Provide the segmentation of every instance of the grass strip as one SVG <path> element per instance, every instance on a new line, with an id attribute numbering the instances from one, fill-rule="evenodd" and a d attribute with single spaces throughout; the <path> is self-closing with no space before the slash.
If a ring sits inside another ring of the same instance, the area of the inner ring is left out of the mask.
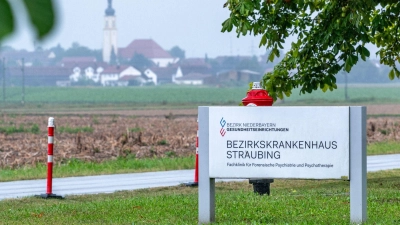
<path id="1" fill-rule="evenodd" d="M 0 213 L 1 223 L 8 224 L 198 224 L 198 189 L 184 186 L 174 186 L 176 187 L 146 189 L 131 191 L 125 191 L 108 194 L 68 196 L 63 200 L 51 199 L 47 200 L 33 197 L 0 201 Z M 349 190 L 349 182 L 333 180 L 294 180 L 276 179 L 271 186 L 271 196 L 260 196 L 253 193 L 252 186 L 247 181 L 241 182 L 216 182 L 216 224 L 349 224 L 350 219 Z M 398 190 L 400 186 L 400 170 L 390 170 L 380 172 L 368 173 L 368 197 L 367 202 L 368 218 L 366 224 L 400 224 L 400 194 Z"/>
<path id="2" fill-rule="evenodd" d="M 143 159 L 129 158 L 123 158 L 121 157 L 114 160 L 110 160 L 99 163 L 95 162 L 86 162 L 76 159 L 71 159 L 59 165 L 54 165 L 53 170 L 53 178 L 79 176 L 100 175 L 111 174 L 132 173 L 143 172 L 164 171 L 171 170 L 194 169 L 195 161 L 194 155 L 189 157 L 156 158 Z M 7 168 L 0 170 L 0 182 L 18 180 L 41 179 L 46 178 L 47 172 L 47 164 L 38 164 L 34 167 L 25 167 L 17 169 L 13 169 Z"/>
<path id="3" fill-rule="evenodd" d="M 400 142 L 392 141 L 388 141 L 390 142 L 378 142 L 370 144 L 367 147 L 367 154 L 370 155 L 392 154 L 399 154 L 400 152 Z"/>

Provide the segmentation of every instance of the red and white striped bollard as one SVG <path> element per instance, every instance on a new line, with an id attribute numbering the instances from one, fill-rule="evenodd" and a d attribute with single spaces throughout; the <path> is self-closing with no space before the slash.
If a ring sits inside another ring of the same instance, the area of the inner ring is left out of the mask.
<path id="1" fill-rule="evenodd" d="M 53 117 L 49 117 L 48 122 L 48 147 L 47 166 L 47 189 L 46 194 L 41 194 L 40 197 L 45 198 L 63 198 L 62 196 L 56 195 L 52 193 L 52 183 L 53 163 L 53 158 L 54 138 L 54 129 L 55 131 L 54 119 Z"/>

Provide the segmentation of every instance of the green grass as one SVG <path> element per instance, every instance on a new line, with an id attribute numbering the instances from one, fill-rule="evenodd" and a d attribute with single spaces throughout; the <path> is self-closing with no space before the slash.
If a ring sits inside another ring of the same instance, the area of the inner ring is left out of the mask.
<path id="1" fill-rule="evenodd" d="M 24 125 L 17 126 L 15 125 L 0 125 L 0 133 L 3 133 L 7 135 L 15 133 L 32 133 L 37 134 L 40 132 L 40 128 L 39 128 L 38 124 L 34 124 L 30 126 L 32 127 L 27 128 L 26 129 Z"/>
<path id="2" fill-rule="evenodd" d="M 240 87 L 227 87 L 187 86 L 113 87 L 26 87 L 25 105 L 21 105 L 20 93 L 21 89 L 18 87 L 7 87 L 6 94 L 6 102 L 0 102 L 0 113 L 15 114 L 49 114 L 47 113 L 67 114 L 71 112 L 88 113 L 95 111 L 138 110 L 158 109 L 162 110 L 169 109 L 195 109 L 201 105 L 206 105 L 210 106 L 217 105 L 237 106 L 245 96 L 248 88 L 247 84 Z M 345 89 L 340 85 L 337 90 L 325 92 L 318 90 L 310 94 L 304 94 L 300 95 L 299 89 L 293 89 L 291 97 L 285 97 L 284 101 L 278 101 L 274 105 L 278 106 L 283 105 L 290 106 L 305 105 L 309 106 L 314 105 L 358 105 L 381 104 L 400 104 L 399 85 L 379 85 L 349 86 L 348 91 L 349 100 L 345 100 Z"/>
<path id="3" fill-rule="evenodd" d="M 0 224 L 175 224 L 198 224 L 198 189 L 184 186 L 173 187 L 147 189 L 132 191 L 125 191 L 108 194 L 69 196 L 62 200 L 53 199 L 47 200 L 33 197 L 0 201 Z M 349 182 L 345 181 L 319 180 L 282 180 L 276 179 L 271 185 L 271 196 L 260 196 L 253 193 L 252 187 L 247 181 L 220 183 L 216 184 L 216 224 L 336 224 L 350 224 L 349 189 Z M 400 169 L 382 172 L 368 173 L 367 192 L 367 204 L 368 218 L 366 224 L 400 224 L 400 194 L 398 190 L 400 186 Z"/>
<path id="4" fill-rule="evenodd" d="M 115 160 L 109 160 L 101 163 L 91 162 L 86 162 L 76 159 L 71 159 L 54 165 L 53 172 L 53 178 L 62 177 L 82 176 L 110 174 L 133 173 L 140 172 L 163 171 L 170 170 L 193 169 L 195 164 L 195 157 L 176 157 L 172 154 L 167 154 L 170 158 L 161 158 L 137 159 L 132 155 L 125 158 L 120 157 Z M 15 169 L 4 168 L 0 170 L 0 182 L 17 180 L 40 179 L 46 178 L 47 165 L 44 163 L 42 164 L 38 164 L 34 167 L 26 167 Z"/>
<path id="5" fill-rule="evenodd" d="M 299 88 L 292 91 L 293 94 L 289 97 L 285 98 L 285 103 L 291 104 L 312 105 L 321 104 L 319 105 L 342 104 L 350 105 L 359 104 L 363 104 L 361 105 L 370 104 L 395 103 L 400 103 L 399 90 L 399 86 L 370 86 L 361 86 L 357 87 L 348 87 L 348 96 L 349 98 L 346 102 L 345 97 L 345 87 L 340 87 L 333 91 L 322 92 L 321 90 L 317 90 L 310 94 L 305 94 L 299 95 Z"/>
<path id="6" fill-rule="evenodd" d="M 61 88 L 57 87 L 26 87 L 25 102 L 32 107 L 40 108 L 47 104 L 131 104 L 146 105 L 157 104 L 161 105 L 180 104 L 185 104 L 238 105 L 245 96 L 248 88 L 247 84 L 240 87 L 223 87 L 219 88 L 202 86 L 179 86 L 135 87 L 65 87 Z M 345 91 L 344 87 L 340 87 L 332 92 L 328 91 L 324 93 L 318 90 L 310 94 L 304 94 L 300 95 L 299 89 L 294 89 L 291 96 L 285 98 L 285 102 L 292 103 L 297 102 L 311 104 L 326 103 L 324 104 L 345 102 L 350 103 L 383 103 L 387 102 L 400 103 L 399 87 L 394 85 L 388 85 L 386 86 L 349 86 L 348 91 L 349 100 L 345 101 L 344 95 Z M 21 89 L 18 87 L 7 87 L 6 98 L 6 103 L 20 104 L 20 96 Z"/>
<path id="7" fill-rule="evenodd" d="M 155 103 L 164 105 L 178 103 L 216 103 L 221 104 L 239 101 L 246 96 L 247 87 L 222 88 L 189 86 L 171 86 L 165 87 L 162 86 L 158 87 L 67 87 L 63 88 L 55 87 L 27 87 L 25 90 L 26 93 L 25 98 L 26 103 L 36 103 L 39 108 L 41 104 L 52 103 L 58 103 L 69 104 L 73 103 L 77 104 L 88 103 L 86 104 L 128 103 L 151 104 Z M 6 101 L 10 103 L 20 103 L 20 88 L 16 87 L 8 87 Z"/>
<path id="8" fill-rule="evenodd" d="M 389 142 L 378 142 L 371 144 L 370 143 L 367 147 L 367 151 L 368 155 L 372 155 L 389 154 L 399 154 L 400 152 L 400 142 L 391 141 Z"/>

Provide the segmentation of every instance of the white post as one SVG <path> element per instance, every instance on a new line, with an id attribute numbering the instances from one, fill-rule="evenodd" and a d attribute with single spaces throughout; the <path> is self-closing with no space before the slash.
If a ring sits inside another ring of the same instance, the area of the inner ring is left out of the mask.
<path id="1" fill-rule="evenodd" d="M 350 223 L 361 223 L 367 221 L 367 194 L 366 151 L 366 106 L 359 106 L 355 107 L 350 107 Z"/>
<path id="2" fill-rule="evenodd" d="M 199 107 L 198 113 L 199 136 L 199 170 L 198 201 L 199 208 L 198 215 L 199 224 L 215 222 L 215 179 L 209 177 L 209 107 Z"/>

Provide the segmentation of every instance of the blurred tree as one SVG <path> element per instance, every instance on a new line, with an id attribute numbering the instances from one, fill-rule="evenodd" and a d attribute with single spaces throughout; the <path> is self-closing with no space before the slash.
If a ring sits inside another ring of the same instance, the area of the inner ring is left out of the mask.
<path id="1" fill-rule="evenodd" d="M 130 59 L 129 64 L 130 65 L 142 72 L 146 69 L 150 67 L 154 66 L 154 62 L 150 60 L 143 55 L 142 54 L 134 53 L 133 57 Z"/>
<path id="2" fill-rule="evenodd" d="M 169 51 L 170 55 L 173 57 L 179 58 L 180 59 L 184 59 L 185 57 L 185 51 L 178 47 L 179 46 L 175 46 L 170 50 Z"/>
<path id="3" fill-rule="evenodd" d="M 257 72 L 262 72 L 263 69 L 258 61 L 257 57 L 253 56 L 253 57 L 231 56 L 226 56 L 228 57 L 223 57 L 223 59 L 218 61 L 215 59 L 211 59 L 207 58 L 208 63 L 210 64 L 212 69 L 212 73 L 215 74 L 223 71 L 234 70 L 251 70 Z"/>
<path id="4" fill-rule="evenodd" d="M 64 57 L 96 57 L 97 60 L 99 60 L 98 57 L 102 57 L 98 55 L 98 50 L 92 50 L 87 47 L 83 46 L 82 46 L 77 42 L 73 42 L 71 46 L 71 48 L 67 49 L 64 53 Z"/>
<path id="5" fill-rule="evenodd" d="M 323 91 L 332 90 L 337 88 L 335 75 L 342 70 L 349 72 L 360 58 L 365 61 L 371 54 L 365 45 L 369 43 L 375 45 L 380 50 L 376 53 L 380 58 L 380 63 L 391 67 L 389 74 L 389 79 L 400 78 L 400 72 L 396 66 L 395 62 L 400 60 L 400 2 L 392 0 L 338 0 L 334 1 L 326 0 L 229 0 L 223 5 L 230 10 L 230 17 L 222 23 L 222 32 L 231 31 L 235 26 L 238 36 L 250 34 L 261 35 L 260 47 L 265 46 L 270 50 L 269 61 L 273 61 L 275 57 L 280 56 L 279 49 L 283 49 L 283 44 L 288 37 L 294 36 L 298 39 L 291 44 L 291 48 L 273 71 L 266 74 L 263 79 L 263 85 L 274 99 L 281 98 L 285 95 L 290 96 L 292 89 L 300 87 L 300 93 L 309 93 L 319 88 Z"/>
<path id="6" fill-rule="evenodd" d="M 236 66 L 236 69 L 241 70 L 251 70 L 257 72 L 262 72 L 262 68 L 259 63 L 257 57 L 254 56 L 250 58 L 245 58 L 240 61 Z"/>
<path id="7" fill-rule="evenodd" d="M 64 56 L 65 50 L 60 44 L 56 45 L 58 46 L 52 47 L 48 50 L 51 51 L 55 54 L 55 57 L 53 61 L 56 62 L 60 61 Z"/>
<path id="8" fill-rule="evenodd" d="M 116 54 L 114 48 L 112 48 L 110 58 L 110 63 L 108 64 L 113 65 L 117 65 L 118 63 L 118 59 Z"/>

